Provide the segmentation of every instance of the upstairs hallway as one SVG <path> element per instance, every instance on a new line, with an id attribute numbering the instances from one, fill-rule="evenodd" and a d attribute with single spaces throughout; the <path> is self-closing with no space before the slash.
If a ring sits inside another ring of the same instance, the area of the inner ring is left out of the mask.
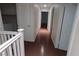
<path id="1" fill-rule="evenodd" d="M 25 40 L 25 55 L 28 56 L 66 56 L 66 51 L 60 50 L 55 48 L 51 38 L 50 35 L 50 34 L 47 29 L 41 28 L 38 33 L 37 38 L 36 36 L 35 42 L 26 42 Z"/>

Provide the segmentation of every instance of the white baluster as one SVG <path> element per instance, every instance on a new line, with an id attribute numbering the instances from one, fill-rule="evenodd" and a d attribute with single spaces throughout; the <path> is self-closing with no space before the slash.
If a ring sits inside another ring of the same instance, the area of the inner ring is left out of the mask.
<path id="1" fill-rule="evenodd" d="M 21 56 L 24 56 L 25 55 L 24 50 L 24 35 L 20 37 L 20 48 Z M 24 29 L 18 29 L 18 32 L 22 34 L 23 34 Z"/>
<path id="2" fill-rule="evenodd" d="M 3 34 L 5 42 L 7 41 L 7 39 L 6 34 Z"/>
<path id="3" fill-rule="evenodd" d="M 5 41 L 3 35 L 4 34 L 1 34 L 1 39 L 3 44 Z"/>
<path id="4" fill-rule="evenodd" d="M 8 54 L 9 56 L 13 56 L 12 51 L 12 49 L 11 44 L 8 48 Z M 10 35 L 8 35 L 8 41 L 10 39 Z"/>
<path id="5" fill-rule="evenodd" d="M 19 57 L 21 55 L 20 51 L 20 47 L 19 42 L 20 44 L 19 40 L 19 38 L 16 42 L 17 48 L 17 53 Z"/>
<path id="6" fill-rule="evenodd" d="M 13 46 L 14 56 L 17 56 L 16 45 L 15 41 L 13 44 Z"/>
<path id="7" fill-rule="evenodd" d="M 1 52 L 0 55 L 1 56 L 2 56 Z"/>
<path id="8" fill-rule="evenodd" d="M 1 35 L 0 33 L 0 46 L 2 44 Z"/>
<path id="9" fill-rule="evenodd" d="M 2 56 L 6 56 L 6 51 L 3 51 L 2 54 Z"/>
<path id="10" fill-rule="evenodd" d="M 11 44 L 8 48 L 8 56 L 13 56 L 12 51 L 12 49 Z"/>
<path id="11" fill-rule="evenodd" d="M 5 44 L 5 40 L 3 34 L 1 34 L 2 45 L 4 42 Z M 5 56 L 7 55 L 6 50 L 2 52 L 2 55 Z"/>
<path id="12" fill-rule="evenodd" d="M 16 45 L 15 41 L 12 46 L 13 46 L 14 57 L 15 56 L 17 56 Z M 15 36 L 11 35 L 11 38 Z"/>
<path id="13" fill-rule="evenodd" d="M 6 34 L 3 34 L 3 36 L 5 41 L 4 44 L 7 40 L 7 38 Z M 8 56 L 9 52 L 8 54 L 8 49 L 6 49 L 6 53 Z"/>

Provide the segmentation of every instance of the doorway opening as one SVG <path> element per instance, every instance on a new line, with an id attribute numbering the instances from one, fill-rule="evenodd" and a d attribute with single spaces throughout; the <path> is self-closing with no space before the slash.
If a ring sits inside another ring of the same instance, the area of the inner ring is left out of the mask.
<path id="1" fill-rule="evenodd" d="M 48 17 L 48 12 L 43 11 L 42 13 L 41 11 L 41 28 L 43 28 L 47 29 Z"/>
<path id="2" fill-rule="evenodd" d="M 4 4 L 0 4 L 1 11 L 3 24 L 5 32 L 6 31 L 17 31 L 18 27 L 17 21 L 16 8 L 16 4 L 14 3 L 2 3 Z"/>

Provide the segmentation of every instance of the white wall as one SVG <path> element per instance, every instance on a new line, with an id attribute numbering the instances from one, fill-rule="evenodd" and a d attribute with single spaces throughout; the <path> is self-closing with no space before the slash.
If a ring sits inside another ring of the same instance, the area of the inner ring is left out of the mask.
<path id="1" fill-rule="evenodd" d="M 65 6 L 65 10 L 63 22 L 61 32 L 60 36 L 61 34 L 60 38 L 59 47 L 59 49 L 66 50 L 68 49 L 68 46 L 71 32 L 74 19 L 76 8 L 76 6 Z"/>
<path id="2" fill-rule="evenodd" d="M 0 10 L 0 31 L 3 30 L 3 23 L 2 19 L 1 8 Z"/>
<path id="3" fill-rule="evenodd" d="M 41 12 L 40 8 L 38 4 L 34 4 L 34 7 L 37 7 L 33 9 L 36 9 L 33 11 L 35 11 L 34 15 L 35 13 L 35 17 L 34 17 L 36 21 L 35 22 L 35 26 L 37 29 L 36 30 L 36 34 L 37 34 L 41 26 Z"/>
<path id="4" fill-rule="evenodd" d="M 36 27 L 38 27 L 36 25 L 38 24 L 37 21 L 39 19 L 37 13 L 38 15 L 37 11 L 36 12 L 35 14 L 35 10 L 38 10 L 39 9 L 35 9 L 34 5 L 32 4 L 16 4 L 17 11 L 17 15 L 18 25 L 19 28 L 24 28 L 24 35 L 25 41 L 34 41 L 36 36 L 36 33 L 35 33 L 37 29 Z"/>
<path id="5" fill-rule="evenodd" d="M 51 31 L 51 23 L 53 15 L 53 6 L 49 8 L 51 9 L 49 10 L 48 11 L 48 19 L 47 28 L 50 33 Z"/>
<path id="6" fill-rule="evenodd" d="M 34 9 L 34 30 L 36 34 L 35 36 L 35 38 L 38 32 L 40 27 L 39 24 L 39 18 L 40 20 L 39 15 L 39 8 L 37 7 L 33 7 Z"/>
<path id="7" fill-rule="evenodd" d="M 70 56 L 79 56 L 79 4 L 78 4 L 76 13 L 74 22 L 72 32 L 71 34 L 69 47 L 67 55 Z"/>
<path id="8" fill-rule="evenodd" d="M 3 29 L 3 25 L 1 13 L 1 8 L 0 11 L 0 31 L 4 30 Z M 0 43 L 1 45 L 1 41 L 0 39 Z"/>

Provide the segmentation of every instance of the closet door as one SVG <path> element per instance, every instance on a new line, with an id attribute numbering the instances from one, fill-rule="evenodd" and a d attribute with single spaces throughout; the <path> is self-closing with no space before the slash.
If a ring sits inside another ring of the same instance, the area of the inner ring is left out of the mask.
<path id="1" fill-rule="evenodd" d="M 75 13 L 76 9 L 76 6 L 72 6 L 74 5 L 70 6 L 65 6 L 65 11 L 63 20 L 63 24 L 61 25 L 62 27 L 60 37 L 59 45 L 59 49 L 66 50 L 68 49 L 68 46 L 71 33 L 72 27 L 74 20 Z"/>
<path id="2" fill-rule="evenodd" d="M 51 23 L 52 31 L 51 29 L 52 33 L 51 31 L 51 37 L 54 44 L 55 48 L 58 48 L 59 43 L 59 39 L 61 27 L 63 15 L 64 11 L 64 7 L 63 6 L 60 6 L 52 8 L 54 9 L 52 16 L 52 20 L 51 18 L 52 22 L 52 25 Z"/>
<path id="3" fill-rule="evenodd" d="M 18 28 L 24 28 L 24 35 L 25 41 L 34 41 L 35 39 L 35 37 L 36 33 L 34 32 L 36 32 L 35 28 L 36 30 L 35 25 L 36 22 L 35 21 L 34 15 L 35 17 L 34 13 L 34 9 L 32 4 L 16 4 L 17 12 L 17 16 L 18 24 Z"/>

